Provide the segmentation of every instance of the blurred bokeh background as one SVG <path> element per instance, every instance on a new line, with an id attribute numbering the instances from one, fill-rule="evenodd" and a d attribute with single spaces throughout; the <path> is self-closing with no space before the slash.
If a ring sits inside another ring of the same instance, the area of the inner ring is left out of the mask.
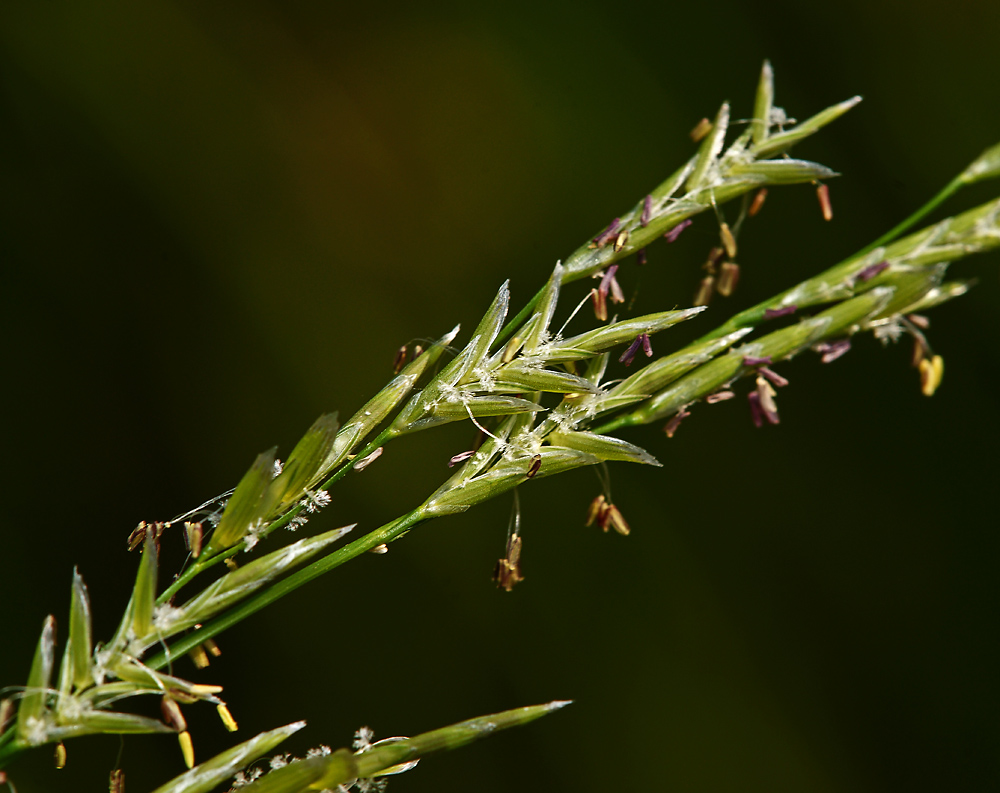
<path id="1" fill-rule="evenodd" d="M 836 219 L 823 223 L 810 187 L 776 189 L 741 238 L 742 287 L 699 320 L 655 340 L 661 352 L 858 249 L 913 210 L 1000 135 L 999 13 L 990 0 L 817 3 L 378 3 L 11 0 L 0 5 L 0 249 L 3 255 L 4 505 L 0 519 L 0 685 L 23 684 L 44 615 L 65 616 L 74 564 L 89 582 L 99 637 L 108 637 L 127 599 L 135 563 L 124 541 L 139 519 L 167 519 L 234 485 L 257 453 L 275 443 L 283 457 L 320 412 L 351 413 L 387 380 L 399 344 L 473 324 L 507 277 L 518 307 L 567 254 L 690 156 L 689 128 L 730 98 L 736 119 L 748 116 L 762 58 L 775 65 L 778 104 L 800 119 L 857 92 L 862 106 L 795 151 L 845 174 L 830 184 Z M 634 528 L 627 539 L 581 525 L 599 482 L 589 470 L 522 488 L 525 583 L 506 595 L 488 577 L 504 545 L 509 499 L 419 529 L 382 556 L 364 556 L 221 637 L 224 655 L 196 679 L 223 684 L 243 736 L 305 717 L 311 726 L 287 746 L 346 745 L 362 723 L 384 736 L 410 734 L 508 707 L 572 697 L 574 706 L 531 726 L 427 762 L 391 783 L 395 791 L 921 791 L 994 789 L 1000 780 L 997 616 L 998 255 L 959 262 L 952 273 L 981 278 L 973 293 L 932 313 L 931 342 L 947 363 L 944 385 L 932 400 L 921 396 L 907 343 L 885 349 L 869 337 L 829 367 L 808 355 L 783 368 L 782 425 L 754 430 L 743 400 L 697 410 L 671 441 L 654 427 L 627 433 L 663 461 L 663 469 L 613 468 L 613 494 Z M 394 443 L 378 463 L 342 485 L 311 531 L 356 521 L 368 530 L 413 507 L 447 476 L 446 459 L 470 444 L 469 428 L 457 425 Z M 101 789 L 120 752 L 129 791 L 149 790 L 183 768 L 171 738 L 105 738 L 71 741 L 67 769 L 56 772 L 45 748 L 13 768 L 18 793 Z M 704 217 L 672 247 L 653 246 L 644 271 L 627 262 L 620 278 L 641 312 L 689 303 L 715 229 Z M 212 711 L 188 708 L 201 759 L 231 744 Z M 997 182 L 970 190 L 946 208 L 956 212 L 997 195 Z M 167 567 L 181 564 L 180 537 L 166 537 Z"/>

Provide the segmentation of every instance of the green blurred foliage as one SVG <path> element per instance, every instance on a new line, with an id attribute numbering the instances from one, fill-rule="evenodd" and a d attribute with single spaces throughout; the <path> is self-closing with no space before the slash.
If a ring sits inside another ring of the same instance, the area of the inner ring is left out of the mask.
<path id="1" fill-rule="evenodd" d="M 740 239 L 744 277 L 737 295 L 654 341 L 662 351 L 858 249 L 918 206 L 1000 134 L 1000 82 L 995 53 L 1000 21 L 994 2 L 618 4 L 608 2 L 472 4 L 12 0 L 0 7 L 0 243 L 4 257 L 6 507 L 0 520 L 0 683 L 23 684 L 45 614 L 65 622 L 73 564 L 90 584 L 98 638 L 108 638 L 127 599 L 135 564 L 124 541 L 139 519 L 166 519 L 235 484 L 259 451 L 278 442 L 283 457 L 321 412 L 351 413 L 388 380 L 398 345 L 473 324 L 508 276 L 517 307 L 545 280 L 553 265 L 689 157 L 688 130 L 728 97 L 737 119 L 750 114 L 761 59 L 776 67 L 776 102 L 800 118 L 859 92 L 867 101 L 797 151 L 845 174 L 830 184 L 836 219 L 823 223 L 809 187 L 776 190 Z M 509 595 L 493 588 L 488 575 L 503 550 L 509 500 L 418 529 L 384 555 L 361 558 L 222 637 L 223 656 L 195 680 L 223 684 L 243 737 L 304 717 L 311 725 L 288 746 L 345 745 L 361 723 L 384 735 L 412 734 L 482 713 L 564 697 L 577 703 L 552 718 L 427 763 L 391 784 L 395 790 L 925 791 L 990 789 L 1000 781 L 995 492 L 998 421 L 997 256 L 958 263 L 953 273 L 982 278 L 972 294 L 933 312 L 930 341 L 948 364 L 943 387 L 931 401 L 921 396 L 906 345 L 883 349 L 869 338 L 829 367 L 808 355 L 783 368 L 782 425 L 754 431 L 742 399 L 696 410 L 670 442 L 654 427 L 625 434 L 664 461 L 665 469 L 613 468 L 614 497 L 634 529 L 628 539 L 583 529 L 583 516 L 599 485 L 589 470 L 522 488 L 525 582 Z M 376 464 L 340 487 L 313 530 L 357 521 L 368 530 L 416 505 L 449 474 L 444 462 L 471 442 L 467 427 L 448 427 L 396 442 Z M 71 741 L 68 768 L 55 772 L 46 748 L 13 769 L 18 791 L 100 790 L 121 748 L 129 791 L 149 790 L 182 768 L 174 740 L 135 736 Z M 673 246 L 653 246 L 646 269 L 625 265 L 619 276 L 640 312 L 688 304 L 715 230 L 704 217 Z M 210 709 L 187 709 L 200 759 L 232 744 Z M 997 194 L 988 182 L 948 207 L 956 212 Z M 180 535 L 164 543 L 165 570 L 182 561 Z"/>

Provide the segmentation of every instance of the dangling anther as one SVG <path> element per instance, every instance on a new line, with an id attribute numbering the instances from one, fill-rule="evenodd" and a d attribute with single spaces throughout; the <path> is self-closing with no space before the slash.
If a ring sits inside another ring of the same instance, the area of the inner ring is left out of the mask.
<path id="1" fill-rule="evenodd" d="M 816 193 L 824 220 L 828 221 L 832 220 L 833 216 L 832 206 L 829 195 L 829 187 L 824 183 L 817 184 Z"/>

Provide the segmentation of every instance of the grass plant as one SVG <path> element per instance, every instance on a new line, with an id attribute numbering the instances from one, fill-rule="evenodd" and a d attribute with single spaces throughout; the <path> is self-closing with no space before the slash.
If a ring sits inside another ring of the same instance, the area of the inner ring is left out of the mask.
<path id="1" fill-rule="evenodd" d="M 463 347 L 453 348 L 461 329 L 453 328 L 426 348 L 401 348 L 395 377 L 348 420 L 325 414 L 314 423 L 282 463 L 273 448 L 259 454 L 234 489 L 173 520 L 138 525 L 129 542 L 139 556 L 133 592 L 113 637 L 95 640 L 87 587 L 79 570 L 72 577 L 67 637 L 58 666 L 55 618 L 47 616 L 24 684 L 6 689 L 0 708 L 0 770 L 13 789 L 11 764 L 23 753 L 92 733 L 161 733 L 174 735 L 190 770 L 156 789 L 155 793 L 193 793 L 233 785 L 246 791 L 366 790 L 411 767 L 420 758 L 544 716 L 567 703 L 557 702 L 493 714 L 413 737 L 373 742 L 360 730 L 353 749 L 318 749 L 301 760 L 278 755 L 264 776 L 247 769 L 304 725 L 296 723 L 258 735 L 197 766 L 183 708 L 214 706 L 227 728 L 236 729 L 219 685 L 179 676 L 184 655 L 201 668 L 216 636 L 303 585 L 366 552 L 379 552 L 428 521 L 462 512 L 553 475 L 610 462 L 660 465 L 646 450 L 613 434 L 623 427 L 661 422 L 670 437 L 696 409 L 745 394 L 748 418 L 759 426 L 780 422 L 775 390 L 787 386 L 787 362 L 812 349 L 828 364 L 848 351 L 854 335 L 869 332 L 886 342 L 911 337 L 922 392 L 931 397 L 943 377 L 943 361 L 927 343 L 921 312 L 965 293 L 969 280 L 945 280 L 952 261 L 1000 246 L 1000 198 L 903 236 L 930 212 L 964 186 L 1000 175 L 1000 144 L 988 150 L 911 217 L 852 257 L 736 315 L 687 346 L 673 350 L 661 332 L 697 316 L 714 293 L 728 295 L 737 287 L 739 230 L 759 209 L 768 189 L 814 182 L 823 215 L 831 214 L 824 182 L 838 175 L 827 167 L 787 153 L 859 103 L 855 96 L 795 125 L 774 104 L 773 73 L 764 63 L 750 122 L 730 142 L 730 105 L 699 127 L 697 151 L 678 170 L 555 266 L 543 287 L 511 317 L 511 289 L 505 282 Z M 394 439 L 458 421 L 471 421 L 481 433 L 478 445 L 453 457 L 451 476 L 412 511 L 363 534 L 354 526 L 334 528 L 287 543 L 282 528 L 300 531 L 330 503 L 332 488 L 376 461 Z M 719 244 L 710 253 L 694 306 L 631 317 L 615 273 L 634 257 L 641 265 L 647 245 L 668 245 L 700 214 L 719 226 Z M 508 591 L 520 581 L 521 537 L 514 523 L 494 577 Z M 628 521 L 606 491 L 591 506 L 590 523 L 628 535 Z M 184 568 L 165 583 L 158 561 L 160 544 L 185 542 L 190 554 Z M 123 706 L 129 698 L 159 698 L 163 718 L 138 715 Z M 594 328 L 567 338 L 562 329 L 579 310 L 594 313 Z M 622 379 L 606 379 L 611 358 L 636 370 Z M 723 206 L 736 201 L 737 220 L 725 222 Z M 594 278 L 591 289 L 570 286 Z"/>

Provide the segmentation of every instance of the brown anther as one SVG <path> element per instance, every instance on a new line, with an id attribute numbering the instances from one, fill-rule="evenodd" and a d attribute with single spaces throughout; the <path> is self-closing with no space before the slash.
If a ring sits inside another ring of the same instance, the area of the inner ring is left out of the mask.
<path id="1" fill-rule="evenodd" d="M 496 582 L 498 587 L 510 592 L 517 583 L 524 580 L 520 568 L 520 558 L 522 547 L 522 540 L 519 534 L 511 537 L 507 544 L 506 555 L 496 563 L 492 579 Z"/>
<path id="2" fill-rule="evenodd" d="M 597 518 L 597 525 L 606 533 L 609 531 L 609 520 L 612 505 L 606 502 L 602 507 Z"/>
<path id="3" fill-rule="evenodd" d="M 542 457 L 539 453 L 532 457 L 531 464 L 525 475 L 527 479 L 533 479 L 539 470 L 542 464 Z"/>
<path id="4" fill-rule="evenodd" d="M 136 528 L 129 535 L 127 542 L 129 551 L 133 551 L 137 548 L 144 542 L 146 534 L 147 524 L 145 521 L 140 521 Z"/>
<path id="5" fill-rule="evenodd" d="M 768 192 L 766 188 L 760 188 L 754 196 L 748 210 L 748 216 L 753 217 L 757 214 L 764 205 Z"/>
<path id="6" fill-rule="evenodd" d="M 606 296 L 599 289 L 591 289 L 591 295 L 595 317 L 600 321 L 606 321 L 608 318 L 606 300 Z"/>
<path id="7" fill-rule="evenodd" d="M 698 290 L 695 295 L 693 301 L 693 306 L 704 306 L 708 305 L 714 288 L 715 280 L 713 276 L 709 275 L 701 280 Z"/>
<path id="8" fill-rule="evenodd" d="M 681 422 L 687 417 L 691 415 L 689 411 L 682 409 L 672 417 L 664 427 L 664 431 L 668 438 L 673 438 Z"/>
<path id="9" fill-rule="evenodd" d="M 612 528 L 621 535 L 626 536 L 630 533 L 630 528 L 628 524 L 625 520 L 620 510 L 615 505 L 610 505 L 608 511 L 606 522 Z"/>
<path id="10" fill-rule="evenodd" d="M 395 374 L 398 374 L 406 365 L 408 361 L 408 345 L 404 343 L 398 350 L 395 356 L 393 364 L 393 370 Z"/>
<path id="11" fill-rule="evenodd" d="M 168 696 L 161 697 L 161 712 L 166 724 L 178 732 L 183 732 L 187 730 L 187 726 L 186 721 L 177 702 L 172 698 Z"/>
<path id="12" fill-rule="evenodd" d="M 817 184 L 816 193 L 824 220 L 828 221 L 832 220 L 833 216 L 832 206 L 829 195 L 829 188 L 825 183 Z"/>
<path id="13" fill-rule="evenodd" d="M 110 773 L 109 782 L 109 793 L 124 793 L 124 771 L 121 769 L 115 769 Z"/>
<path id="14" fill-rule="evenodd" d="M 202 647 L 206 649 L 209 654 L 214 657 L 221 657 L 222 652 L 215 641 L 211 639 L 208 639 L 202 643 Z"/>
<path id="15" fill-rule="evenodd" d="M 726 262 L 722 264 L 716 290 L 722 297 L 729 297 L 733 292 L 738 284 L 740 273 L 740 268 L 738 264 L 734 262 Z"/>
<path id="16" fill-rule="evenodd" d="M 706 404 L 714 404 L 720 402 L 729 400 L 735 397 L 735 393 L 730 390 L 723 390 L 714 393 L 706 397 L 705 400 Z"/>
<path id="17" fill-rule="evenodd" d="M 707 118 L 702 118 L 690 132 L 690 136 L 693 142 L 697 143 L 706 137 L 713 128 L 712 122 Z"/>
<path id="18" fill-rule="evenodd" d="M 730 229 L 728 223 L 722 222 L 720 225 L 720 238 L 727 254 L 730 259 L 735 258 L 737 254 L 737 246 L 735 238 Z"/>
<path id="19" fill-rule="evenodd" d="M 234 559 L 230 558 L 225 558 L 224 562 L 226 566 L 230 571 L 234 571 L 238 569 L 238 563 Z"/>
<path id="20" fill-rule="evenodd" d="M 64 743 L 60 742 L 56 744 L 54 756 L 55 768 L 59 770 L 63 769 L 65 767 L 67 760 L 67 752 Z"/>
<path id="21" fill-rule="evenodd" d="M 930 320 L 926 316 L 918 314 L 909 314 L 906 318 L 915 326 L 923 330 L 927 330 L 930 326 Z"/>
<path id="22" fill-rule="evenodd" d="M 588 510 L 585 526 L 589 527 L 598 519 L 606 504 L 606 500 L 604 495 L 598 495 L 591 503 Z"/>
<path id="23" fill-rule="evenodd" d="M 207 668 L 210 663 L 209 659 L 202 645 L 198 645 L 190 650 L 188 654 L 197 669 L 202 669 Z"/>

